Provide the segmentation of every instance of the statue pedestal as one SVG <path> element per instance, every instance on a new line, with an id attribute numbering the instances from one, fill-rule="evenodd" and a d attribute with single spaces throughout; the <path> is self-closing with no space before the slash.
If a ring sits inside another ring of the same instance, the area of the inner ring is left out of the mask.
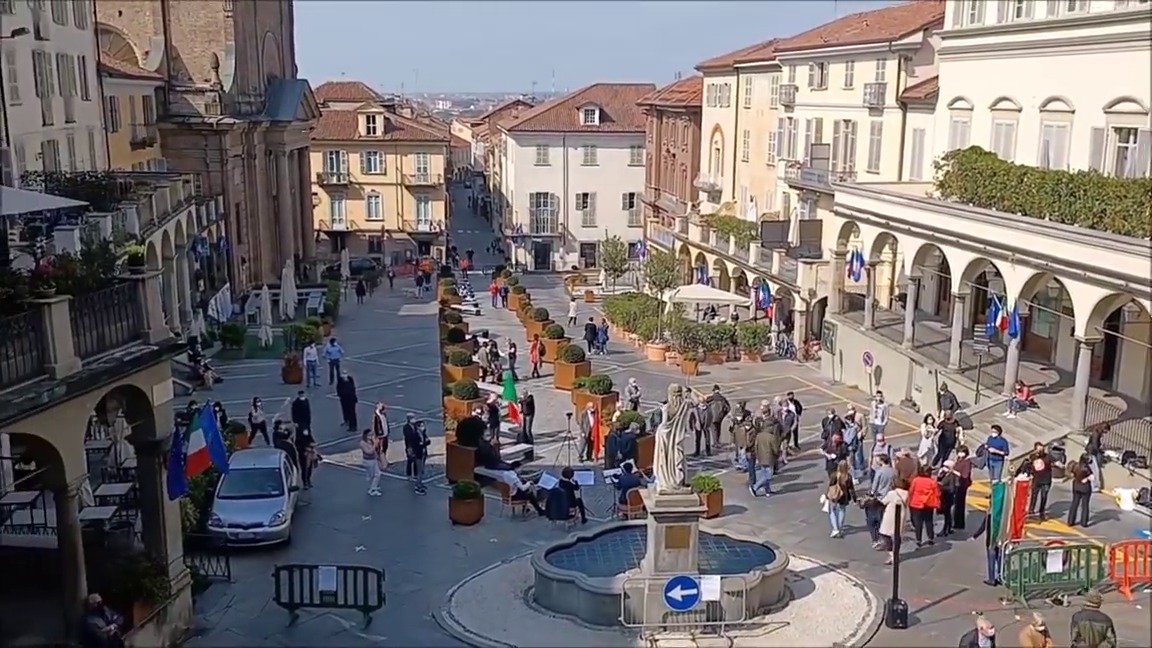
<path id="1" fill-rule="evenodd" d="M 657 492 L 650 488 L 642 491 L 643 500 L 648 513 L 647 522 L 647 549 L 640 570 L 643 575 L 654 577 L 684 574 L 693 575 L 698 573 L 699 522 L 705 509 L 696 493 L 689 491 L 671 494 Z"/>

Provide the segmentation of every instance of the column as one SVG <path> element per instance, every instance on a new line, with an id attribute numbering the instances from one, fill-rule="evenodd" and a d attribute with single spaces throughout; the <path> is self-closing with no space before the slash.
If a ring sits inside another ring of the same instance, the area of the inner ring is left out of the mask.
<path id="1" fill-rule="evenodd" d="M 1084 431 L 1087 427 L 1087 408 L 1091 376 L 1093 349 L 1100 340 L 1094 339 L 1077 337 L 1078 348 L 1071 414 L 1071 421 L 1074 431 Z"/>
<path id="2" fill-rule="evenodd" d="M 875 328 L 875 264 L 870 262 L 865 265 L 865 301 L 864 310 L 863 329 L 870 330 Z"/>
<path id="3" fill-rule="evenodd" d="M 281 150 L 274 153 L 277 188 L 277 206 L 279 237 L 279 254 L 277 258 L 275 276 L 279 276 L 280 269 L 284 266 L 285 261 L 292 259 L 295 248 L 293 244 L 293 214 L 296 210 L 291 207 L 291 197 L 287 155 L 286 151 Z"/>
<path id="4" fill-rule="evenodd" d="M 189 283 L 188 251 L 184 249 L 177 252 L 174 260 L 177 295 L 178 299 L 178 320 L 181 331 L 191 325 L 194 295 Z"/>
<path id="5" fill-rule="evenodd" d="M 163 304 L 162 272 L 158 271 L 150 271 L 142 275 L 131 275 L 127 279 L 137 282 L 140 295 L 139 300 L 143 313 L 143 329 L 141 333 L 142 340 L 147 344 L 156 344 L 171 338 L 171 332 L 165 328 Z"/>
<path id="6" fill-rule="evenodd" d="M 847 250 L 834 250 L 832 254 L 833 259 L 831 266 L 830 291 L 828 299 L 827 313 L 837 315 L 843 313 L 843 293 L 845 281 Z"/>
<path id="7" fill-rule="evenodd" d="M 137 458 L 137 478 L 142 537 L 146 551 L 160 561 L 169 566 L 170 576 L 175 584 L 186 570 L 182 559 L 183 553 L 182 533 L 179 501 L 170 501 L 166 494 L 166 454 L 163 448 L 163 439 L 151 438 L 140 429 L 134 429 L 128 439 L 135 449 Z M 163 428 L 160 416 L 155 429 L 170 429 L 170 425 Z"/>
<path id="8" fill-rule="evenodd" d="M 800 310 L 793 310 L 793 342 L 797 350 L 798 356 L 802 356 L 805 344 L 806 344 L 809 327 L 808 316 L 808 312 Z"/>
<path id="9" fill-rule="evenodd" d="M 300 204 L 300 211 L 302 238 L 302 255 L 305 261 L 312 262 L 315 258 L 315 237 L 313 207 L 311 193 L 311 173 L 310 157 L 306 148 L 300 151 L 298 162 L 301 181 Z"/>
<path id="10" fill-rule="evenodd" d="M 288 196 L 291 204 L 289 222 L 291 223 L 293 240 L 292 252 L 288 257 L 292 258 L 302 250 L 302 242 L 301 238 L 302 230 L 301 220 L 298 210 L 300 204 L 301 184 L 299 174 L 299 160 L 300 150 L 296 149 L 289 152 L 287 161 L 288 181 Z"/>
<path id="11" fill-rule="evenodd" d="M 952 327 L 949 348 L 948 369 L 958 369 L 961 364 L 961 353 L 965 320 L 967 294 L 952 293 Z"/>
<path id="12" fill-rule="evenodd" d="M 85 557 L 81 527 L 78 517 L 80 509 L 79 483 L 54 491 L 58 549 L 63 576 L 62 588 L 63 592 L 63 604 L 69 637 L 74 633 L 85 608 L 87 589 Z"/>
<path id="13" fill-rule="evenodd" d="M 167 259 L 163 262 L 162 271 L 162 299 L 165 325 L 172 331 L 176 332 L 180 330 L 176 290 L 176 282 L 175 259 Z"/>
<path id="14" fill-rule="evenodd" d="M 274 281 L 277 274 L 275 263 L 277 245 L 275 236 L 276 226 L 273 221 L 270 206 L 269 164 L 270 156 L 261 146 L 256 149 L 256 158 L 253 164 L 255 195 L 249 202 L 248 222 L 257 224 L 252 230 L 258 232 L 258 245 L 252 246 L 258 254 L 248 255 L 258 282 Z"/>
<path id="15" fill-rule="evenodd" d="M 920 283 L 920 276 L 913 275 L 908 277 L 908 284 L 906 292 L 906 297 L 904 318 L 902 346 L 906 349 L 913 349 L 915 342 L 915 315 L 918 303 Z"/>

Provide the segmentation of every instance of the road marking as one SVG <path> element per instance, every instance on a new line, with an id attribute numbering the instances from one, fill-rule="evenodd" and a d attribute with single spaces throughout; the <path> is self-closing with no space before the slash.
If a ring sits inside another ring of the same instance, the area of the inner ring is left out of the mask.
<path id="1" fill-rule="evenodd" d="M 1092 537 L 1080 530 L 1057 519 L 1050 519 L 1043 521 L 1025 522 L 1025 528 L 1053 533 L 1063 536 L 1070 536 L 1100 546 L 1107 546 L 1104 542 Z M 990 506 L 989 496 L 991 492 L 985 483 L 973 482 L 969 491 L 975 491 L 977 496 L 966 499 L 969 506 L 986 513 Z M 1045 536 L 1031 535 L 1032 539 L 1044 539 Z"/>
<path id="2" fill-rule="evenodd" d="M 391 363 L 369 360 L 353 358 L 347 358 L 352 362 L 393 369 L 402 370 L 406 370 L 429 375 L 435 374 L 438 370 L 416 365 L 408 365 Z"/>
<path id="3" fill-rule="evenodd" d="M 868 404 L 855 400 L 846 399 L 843 395 L 837 393 L 823 386 L 798 376 L 792 376 L 798 381 L 810 387 L 814 390 L 827 394 L 835 398 L 841 399 L 846 402 L 850 402 L 867 411 L 870 407 Z M 918 430 L 920 423 L 912 423 L 890 414 L 889 421 L 894 422 L 914 430 Z M 896 435 L 885 435 L 891 437 Z"/>
<path id="4" fill-rule="evenodd" d="M 360 360 L 367 356 L 378 355 L 384 353 L 388 353 L 401 351 L 434 345 L 436 341 L 422 341 L 402 346 L 382 349 L 355 355 L 346 356 L 345 359 L 354 360 Z M 411 327 L 397 327 L 392 330 L 406 330 Z"/>

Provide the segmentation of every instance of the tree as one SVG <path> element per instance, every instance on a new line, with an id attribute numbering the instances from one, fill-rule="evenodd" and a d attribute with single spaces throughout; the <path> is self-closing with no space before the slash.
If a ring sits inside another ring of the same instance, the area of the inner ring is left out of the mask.
<path id="1" fill-rule="evenodd" d="M 679 277 L 680 271 L 677 257 L 672 253 L 650 248 L 644 264 L 644 276 L 647 287 L 655 296 L 661 300 L 660 311 L 658 315 L 658 322 L 662 335 L 663 331 L 662 319 L 664 308 L 663 298 L 665 294 L 679 285 Z"/>
<path id="2" fill-rule="evenodd" d="M 618 236 L 610 236 L 599 243 L 600 268 L 604 271 L 606 279 L 611 284 L 614 294 L 616 282 L 626 274 L 630 268 L 627 244 Z"/>

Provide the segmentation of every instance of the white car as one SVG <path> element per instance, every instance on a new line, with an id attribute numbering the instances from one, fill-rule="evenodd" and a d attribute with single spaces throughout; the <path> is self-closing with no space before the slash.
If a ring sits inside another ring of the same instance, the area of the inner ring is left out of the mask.
<path id="1" fill-rule="evenodd" d="M 300 470 L 284 450 L 264 447 L 240 450 L 233 453 L 229 460 L 229 469 L 217 485 L 207 530 L 213 537 L 230 545 L 258 546 L 290 542 L 292 524 L 301 486 Z"/>

